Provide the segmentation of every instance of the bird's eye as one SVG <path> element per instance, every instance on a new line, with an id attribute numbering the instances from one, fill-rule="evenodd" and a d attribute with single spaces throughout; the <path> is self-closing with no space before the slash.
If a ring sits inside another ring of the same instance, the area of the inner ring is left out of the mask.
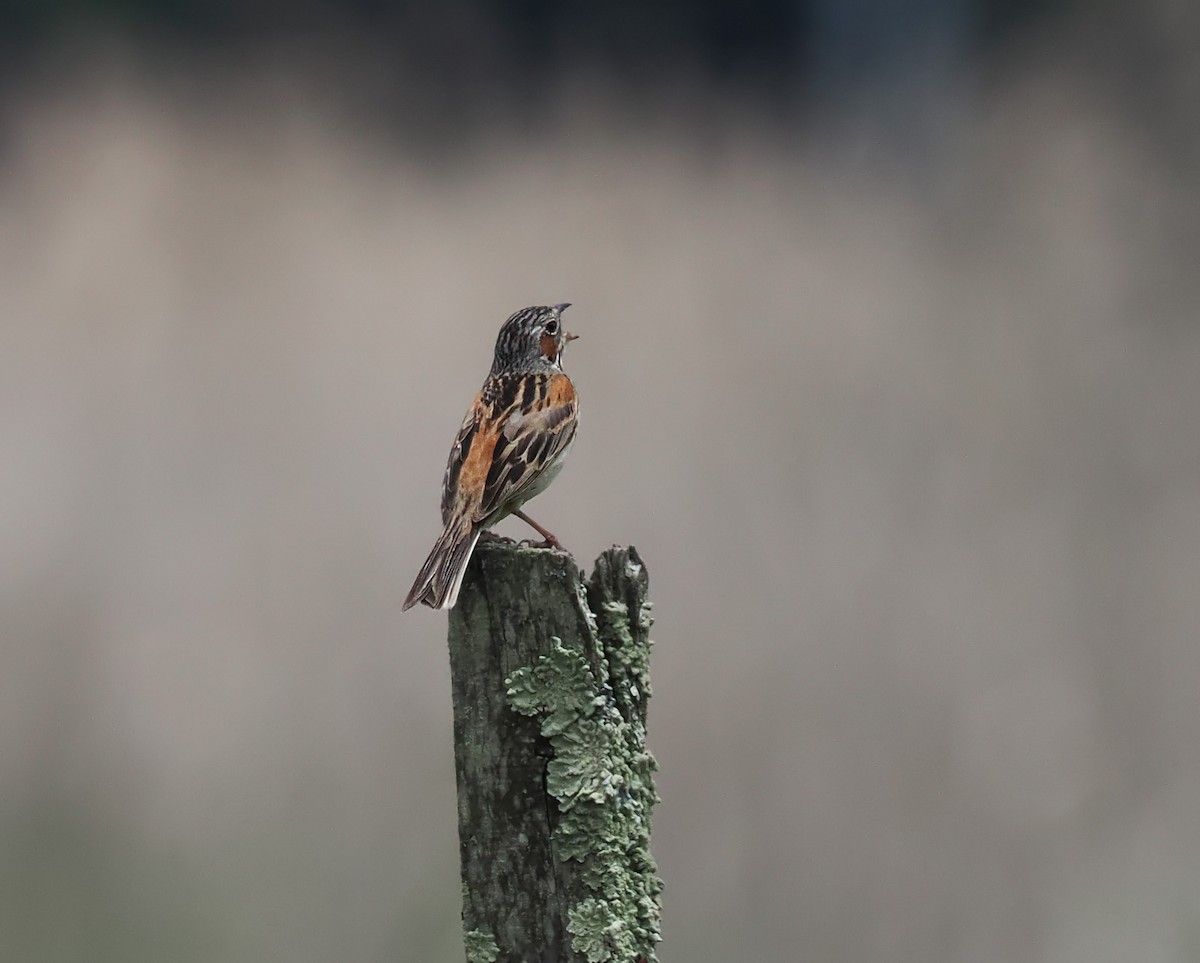
<path id="1" fill-rule="evenodd" d="M 552 336 L 557 336 L 559 324 L 557 319 L 551 318 L 544 326 L 545 333 Z"/>

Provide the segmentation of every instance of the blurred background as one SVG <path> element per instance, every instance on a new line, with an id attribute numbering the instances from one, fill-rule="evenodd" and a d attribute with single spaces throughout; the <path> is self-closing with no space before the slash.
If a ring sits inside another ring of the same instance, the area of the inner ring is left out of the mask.
<path id="1" fill-rule="evenodd" d="M 666 883 L 662 961 L 1168 962 L 1200 960 L 1200 111 L 1200 16 L 1185 0 L 676 3 L 588 5 L 464 0 L 438 6 L 317 0 L 9 0 L 0 14 L 0 958 L 15 961 L 461 961 L 459 879 L 445 616 L 399 605 L 435 536 L 444 457 L 506 315 L 523 305 L 571 301 L 568 365 L 584 403 L 573 461 L 533 511 L 587 564 L 610 543 L 635 543 L 648 563 L 657 620 L 650 739 L 661 765 L 654 847 Z"/>

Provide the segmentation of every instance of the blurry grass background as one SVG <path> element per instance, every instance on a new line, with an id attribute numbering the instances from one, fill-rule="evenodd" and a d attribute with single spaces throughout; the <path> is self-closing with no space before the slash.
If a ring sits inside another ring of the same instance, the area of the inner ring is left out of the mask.
<path id="1" fill-rule="evenodd" d="M 444 455 L 506 315 L 522 305 L 572 300 L 569 369 L 582 395 L 582 429 L 571 463 L 533 512 L 586 563 L 611 542 L 635 543 L 649 564 L 657 621 L 650 740 L 662 766 L 654 847 L 666 882 L 663 961 L 1188 961 L 1200 958 L 1200 699 L 1200 114 L 1200 21 L 1182 2 L 1005 5 L 931 0 L 902 13 L 877 2 L 558 9 L 462 2 L 434 17 L 410 7 L 146 3 L 19 4 L 5 11 L 0 112 L 0 959 L 28 961 L 461 961 L 456 825 L 444 616 L 398 607 L 435 534 Z"/>

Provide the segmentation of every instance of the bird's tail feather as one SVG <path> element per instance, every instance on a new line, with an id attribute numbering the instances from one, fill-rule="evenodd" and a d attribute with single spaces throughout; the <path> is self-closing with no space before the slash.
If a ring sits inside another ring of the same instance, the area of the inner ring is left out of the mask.
<path id="1" fill-rule="evenodd" d="M 452 522 L 438 539 L 421 569 L 402 607 L 404 611 L 421 602 L 435 609 L 447 609 L 453 607 L 457 600 L 466 568 L 482 529 L 469 523 L 461 524 Z"/>

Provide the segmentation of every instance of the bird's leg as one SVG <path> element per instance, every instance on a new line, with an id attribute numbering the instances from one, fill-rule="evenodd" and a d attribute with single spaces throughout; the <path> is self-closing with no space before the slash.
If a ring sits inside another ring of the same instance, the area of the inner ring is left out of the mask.
<path id="1" fill-rule="evenodd" d="M 553 534 L 520 510 L 514 510 L 513 515 L 524 521 L 537 531 L 544 538 L 546 546 L 565 551 L 562 545 L 557 538 Z"/>

